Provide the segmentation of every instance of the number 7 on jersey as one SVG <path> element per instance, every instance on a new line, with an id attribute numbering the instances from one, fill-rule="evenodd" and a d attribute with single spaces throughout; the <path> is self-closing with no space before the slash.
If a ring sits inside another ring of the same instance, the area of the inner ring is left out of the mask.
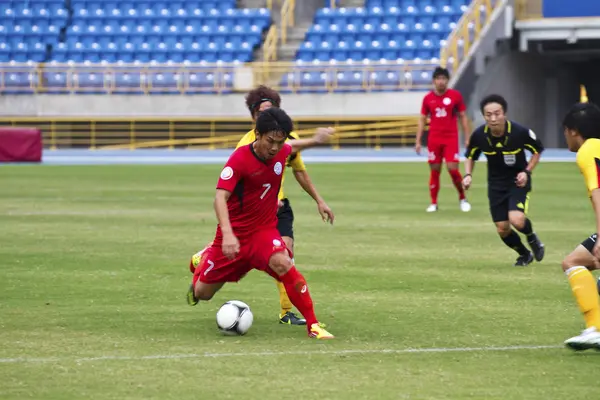
<path id="1" fill-rule="evenodd" d="M 266 183 L 261 186 L 265 188 L 265 189 L 261 195 L 260 197 L 261 201 L 266 195 L 271 188 L 271 184 L 270 183 Z"/>

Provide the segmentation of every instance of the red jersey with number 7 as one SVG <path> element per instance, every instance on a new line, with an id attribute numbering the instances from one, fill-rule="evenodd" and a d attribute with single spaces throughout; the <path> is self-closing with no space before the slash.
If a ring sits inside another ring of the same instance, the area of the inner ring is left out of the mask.
<path id="1" fill-rule="evenodd" d="M 291 154 L 292 148 L 289 144 L 285 144 L 275 157 L 269 160 L 261 160 L 253 150 L 253 143 L 236 149 L 231 155 L 220 175 L 217 188 L 229 191 L 231 195 L 227 203 L 230 221 L 235 236 L 241 241 L 250 238 L 254 232 L 267 228 L 276 228 L 277 224 L 278 196 L 287 157 Z M 220 244 L 222 240 L 222 232 L 218 225 L 214 244 Z"/>
<path id="2" fill-rule="evenodd" d="M 446 138 L 458 138 L 458 114 L 466 110 L 462 95 L 459 91 L 452 89 L 448 89 L 445 93 L 439 95 L 432 91 L 425 95 L 422 105 L 421 114 L 430 117 L 429 139 Z"/>

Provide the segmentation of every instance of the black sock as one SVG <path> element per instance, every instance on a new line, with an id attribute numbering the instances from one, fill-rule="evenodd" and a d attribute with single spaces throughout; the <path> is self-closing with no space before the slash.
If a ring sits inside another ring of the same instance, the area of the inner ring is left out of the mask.
<path id="1" fill-rule="evenodd" d="M 533 228 L 531 222 L 527 217 L 525 220 L 524 227 L 521 229 L 516 228 L 522 233 L 527 236 L 527 240 L 530 241 L 535 240 L 535 233 L 533 232 Z"/>
<path id="2" fill-rule="evenodd" d="M 530 253 L 528 249 L 524 246 L 518 233 L 511 229 L 511 233 L 507 236 L 501 238 L 506 245 L 517 252 L 521 255 L 525 255 Z"/>

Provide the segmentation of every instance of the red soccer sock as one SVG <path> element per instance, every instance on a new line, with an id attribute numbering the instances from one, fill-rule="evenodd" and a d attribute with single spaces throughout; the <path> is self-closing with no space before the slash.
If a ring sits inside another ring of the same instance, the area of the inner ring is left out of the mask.
<path id="1" fill-rule="evenodd" d="M 314 309 L 312 299 L 308 290 L 307 284 L 302 274 L 297 270 L 295 266 L 291 266 L 293 267 L 285 274 L 279 277 L 281 281 L 284 285 L 288 296 L 292 303 L 300 312 L 307 321 L 307 327 L 310 333 L 311 325 L 318 322 L 314 312 Z"/>
<path id="2" fill-rule="evenodd" d="M 465 195 L 462 183 L 463 178 L 459 170 L 457 169 L 451 169 L 453 170 L 449 170 L 450 175 L 453 182 L 459 194 L 459 198 L 460 200 L 464 200 L 465 199 Z"/>
<path id="3" fill-rule="evenodd" d="M 431 204 L 436 204 L 437 206 L 437 201 L 440 183 L 440 171 L 435 170 L 431 170 L 430 173 L 430 178 L 429 185 L 431 200 Z"/>

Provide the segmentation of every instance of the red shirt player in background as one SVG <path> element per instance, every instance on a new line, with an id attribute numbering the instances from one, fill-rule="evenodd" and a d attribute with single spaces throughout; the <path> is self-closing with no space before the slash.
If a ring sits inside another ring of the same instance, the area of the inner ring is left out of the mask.
<path id="1" fill-rule="evenodd" d="M 456 90 L 448 88 L 449 72 L 446 68 L 437 67 L 433 74 L 433 81 L 434 89 L 425 96 L 422 103 L 421 116 L 417 133 L 415 149 L 418 155 L 421 151 L 421 142 L 427 116 L 431 117 L 427 145 L 429 154 L 430 176 L 430 189 L 431 203 L 425 211 L 434 212 L 438 210 L 437 200 L 440 184 L 441 165 L 444 158 L 445 159 L 448 171 L 459 195 L 460 209 L 464 212 L 471 211 L 471 206 L 466 199 L 462 184 L 462 178 L 459 168 L 459 139 L 457 121 L 459 116 L 465 138 L 465 146 L 468 146 L 470 132 L 469 131 L 468 120 L 465 112 L 466 108 L 461 93 Z"/>
<path id="2" fill-rule="evenodd" d="M 273 107 L 261 112 L 256 121 L 256 139 L 253 143 L 240 147 L 233 152 L 221 173 L 218 181 L 214 206 L 218 222 L 216 234 L 211 246 L 203 254 L 200 264 L 196 267 L 188 296 L 188 302 L 193 306 L 200 300 L 210 300 L 226 282 L 237 282 L 254 268 L 265 272 L 282 282 L 291 301 L 306 319 L 309 337 L 320 339 L 334 338 L 318 321 L 315 315 L 312 301 L 305 279 L 293 264 L 291 251 L 286 246 L 277 228 L 278 196 L 287 159 L 290 154 L 327 142 L 334 131 L 330 128 L 318 128 L 313 139 L 299 139 L 286 142 L 293 129 L 292 120 L 283 110 Z"/>

